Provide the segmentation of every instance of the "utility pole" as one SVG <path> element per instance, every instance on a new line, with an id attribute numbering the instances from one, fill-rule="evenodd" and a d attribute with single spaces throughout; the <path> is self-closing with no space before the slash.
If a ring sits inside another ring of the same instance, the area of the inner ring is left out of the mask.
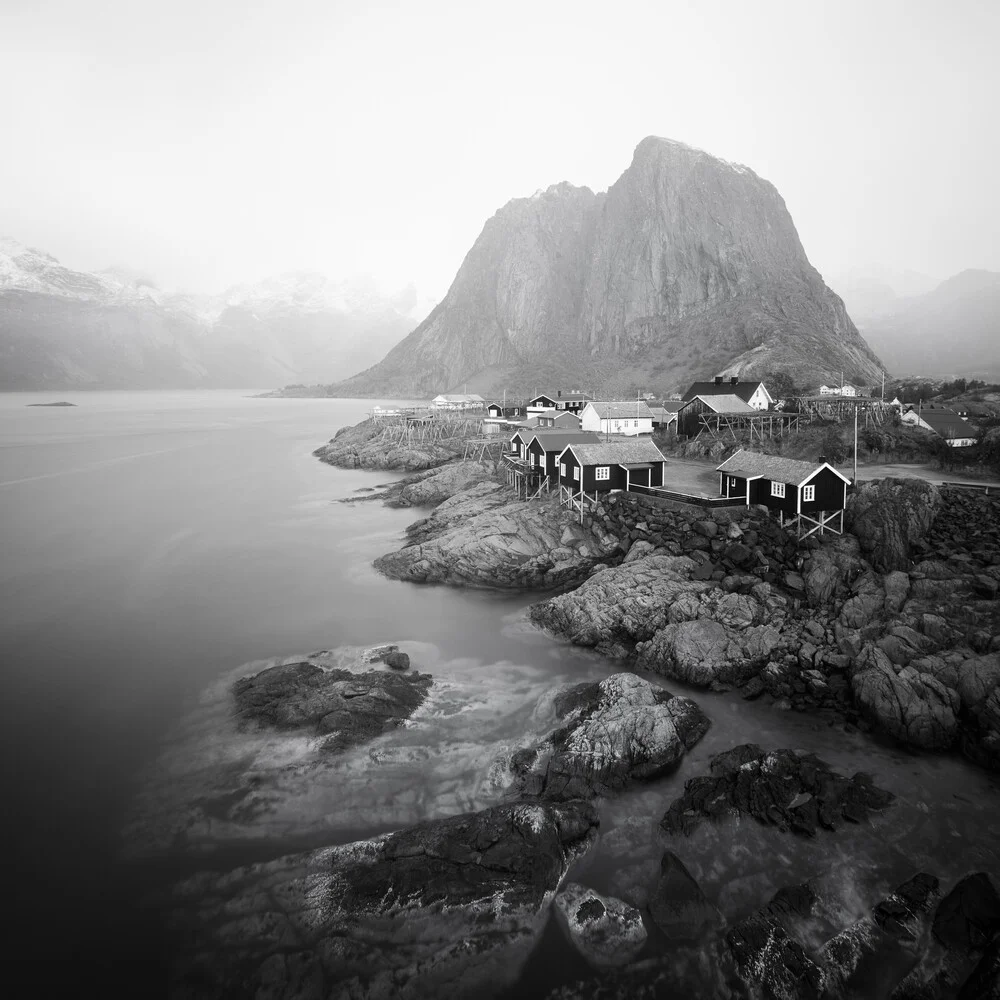
<path id="1" fill-rule="evenodd" d="M 858 437 L 857 416 L 857 405 L 855 405 L 854 410 L 854 470 L 853 481 L 856 486 L 857 483 L 857 441 Z"/>

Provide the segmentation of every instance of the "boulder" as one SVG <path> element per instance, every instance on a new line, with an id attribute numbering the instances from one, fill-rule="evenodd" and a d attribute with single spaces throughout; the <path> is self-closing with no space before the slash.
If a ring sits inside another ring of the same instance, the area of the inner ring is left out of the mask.
<path id="1" fill-rule="evenodd" d="M 934 916 L 932 930 L 935 939 L 945 947 L 966 953 L 982 951 L 1000 931 L 1000 896 L 995 885 L 988 874 L 982 872 L 963 877 L 941 902 Z"/>
<path id="2" fill-rule="evenodd" d="M 599 970 L 627 964 L 639 953 L 645 944 L 647 935 L 640 913 L 636 908 L 616 899 L 603 896 L 591 889 L 575 883 L 567 883 L 554 902 L 554 911 L 569 940 L 589 964 Z"/>
<path id="3" fill-rule="evenodd" d="M 694 599 L 712 588 L 712 584 L 690 580 L 695 564 L 689 557 L 658 554 L 636 559 L 606 570 L 590 578 L 574 591 L 531 606 L 528 610 L 530 619 L 547 630 L 576 644 L 606 650 L 630 649 L 637 642 L 648 640 L 667 624 L 670 611 L 681 598 Z"/>
<path id="4" fill-rule="evenodd" d="M 892 794 L 876 787 L 867 773 L 859 772 L 850 778 L 840 775 L 814 755 L 787 750 L 766 751 L 753 743 L 735 747 L 712 758 L 709 775 L 692 778 L 685 782 L 684 793 L 670 805 L 660 824 L 669 834 L 690 834 L 702 820 L 720 818 L 727 815 L 751 816 L 760 823 L 812 837 L 820 829 L 834 830 L 842 821 L 863 822 L 870 812 L 884 809 L 894 798 Z"/>
<path id="5" fill-rule="evenodd" d="M 448 464 L 433 472 L 403 486 L 393 503 L 397 506 L 429 506 L 436 505 L 476 484 L 490 479 L 490 471 L 484 464 L 472 461 L 459 461 Z"/>
<path id="6" fill-rule="evenodd" d="M 741 629 L 734 629 L 708 618 L 668 625 L 656 633 L 651 640 L 636 645 L 636 662 L 642 667 L 695 685 L 706 686 L 714 682 L 742 684 L 767 661 L 780 640 L 780 631 L 772 625 L 762 625 Z"/>
<path id="7" fill-rule="evenodd" d="M 722 918 L 718 911 L 707 899 L 696 881 L 675 853 L 666 850 L 661 860 L 659 880 L 649 899 L 649 911 L 654 921 L 667 937 L 673 940 L 699 940 L 705 931 L 721 923 Z"/>
<path id="8" fill-rule="evenodd" d="M 925 480 L 888 478 L 859 484 L 849 499 L 845 513 L 845 528 L 859 539 L 862 553 L 882 573 L 909 568 L 912 545 L 924 539 L 931 527 L 940 504 L 940 491 Z"/>
<path id="9" fill-rule="evenodd" d="M 883 651 L 869 644 L 858 659 L 851 684 L 856 701 L 865 717 L 877 728 L 909 745 L 925 749 L 943 749 L 952 745 L 958 733 L 957 713 L 959 706 L 959 696 L 930 674 L 920 673 L 912 667 L 905 667 L 897 672 Z"/>
<path id="10" fill-rule="evenodd" d="M 620 790 L 634 780 L 652 779 L 672 769 L 709 728 L 709 720 L 692 700 L 676 696 L 631 673 L 619 673 L 597 683 L 579 685 L 557 697 L 554 708 L 562 720 L 559 728 L 535 746 L 516 752 L 509 765 L 517 793 L 552 800 L 567 800 Z"/>
<path id="11" fill-rule="evenodd" d="M 174 924 L 191 943 L 174 969 L 174 995 L 225 996 L 349 997 L 364 1000 L 388 997 L 494 996 L 512 985 L 545 927 L 551 902 L 569 868 L 595 842 L 598 818 L 592 806 L 578 802 L 561 805 L 507 805 L 427 823 L 365 841 L 326 848 L 228 872 L 206 872 L 181 884 L 174 893 Z"/>
<path id="12" fill-rule="evenodd" d="M 379 670 L 359 672 L 341 668 L 324 668 L 309 660 L 275 666 L 236 681 L 233 688 L 238 719 L 242 722 L 284 730 L 304 729 L 325 736 L 324 746 L 331 751 L 343 751 L 402 724 L 424 700 L 432 681 L 430 674 L 410 673 L 405 675 Z M 392 657 L 406 654 L 388 653 Z"/>

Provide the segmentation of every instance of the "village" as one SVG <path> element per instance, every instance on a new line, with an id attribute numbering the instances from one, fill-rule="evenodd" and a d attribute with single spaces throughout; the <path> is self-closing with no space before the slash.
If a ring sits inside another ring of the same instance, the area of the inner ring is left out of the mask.
<path id="1" fill-rule="evenodd" d="M 372 410 L 372 420 L 383 425 L 383 435 L 407 444 L 459 435 L 465 437 L 464 459 L 491 460 L 518 498 L 527 501 L 551 494 L 582 520 L 606 493 L 623 491 L 706 508 L 762 505 L 800 540 L 816 533 L 843 533 L 845 506 L 857 475 L 848 476 L 822 453 L 807 461 L 755 450 L 754 443 L 791 436 L 814 422 L 851 422 L 876 427 L 895 421 L 931 432 L 953 449 L 972 445 L 976 440 L 966 414 L 941 406 L 907 405 L 866 390 L 843 382 L 805 395 L 776 399 L 763 381 L 717 376 L 710 380 L 694 382 L 680 398 L 660 400 L 648 398 L 601 400 L 577 389 L 536 393 L 528 399 L 488 401 L 478 394 L 440 394 L 425 408 Z M 698 490 L 661 449 L 668 442 L 703 438 L 737 450 L 715 467 L 718 488 Z"/>

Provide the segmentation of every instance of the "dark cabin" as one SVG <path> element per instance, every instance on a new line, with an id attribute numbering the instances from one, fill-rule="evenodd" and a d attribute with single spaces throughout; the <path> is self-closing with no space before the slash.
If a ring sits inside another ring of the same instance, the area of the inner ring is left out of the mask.
<path id="1" fill-rule="evenodd" d="M 539 428 L 551 428 L 570 431 L 579 429 L 581 425 L 580 417 L 572 411 L 566 410 L 546 414 L 541 412 L 538 416 Z"/>
<path id="2" fill-rule="evenodd" d="M 556 396 L 543 393 L 530 398 L 527 404 L 529 410 L 533 411 L 542 410 L 555 410 L 557 407 L 557 398 Z"/>
<path id="3" fill-rule="evenodd" d="M 577 414 L 581 412 L 587 401 L 592 398 L 588 393 L 577 390 L 568 391 L 558 390 L 553 393 L 541 393 L 532 398 L 527 405 L 536 411 L 553 409 Z"/>
<path id="4" fill-rule="evenodd" d="M 598 435 L 591 432 L 552 430 L 538 430 L 530 440 L 527 448 L 529 465 L 534 468 L 544 468 L 545 473 L 553 483 L 558 481 L 559 456 L 568 444 L 575 443 L 599 443 L 600 439 Z"/>
<path id="5" fill-rule="evenodd" d="M 595 493 L 629 489 L 633 485 L 663 487 L 666 462 L 663 455 L 649 438 L 609 443 L 569 443 L 559 456 L 559 484 L 575 492 Z"/>
<path id="6" fill-rule="evenodd" d="M 824 461 L 808 462 L 740 450 L 719 466 L 721 497 L 741 497 L 747 505 L 760 504 L 779 514 L 782 522 L 801 516 L 812 522 L 828 520 L 824 515 L 842 512 L 846 505 L 846 493 L 850 480 Z"/>
<path id="7" fill-rule="evenodd" d="M 521 427 L 511 436 L 509 454 L 526 461 L 527 447 L 532 438 L 537 431 L 536 425 L 529 427 Z"/>
<path id="8" fill-rule="evenodd" d="M 521 418 L 524 414 L 523 405 L 505 405 L 494 402 L 487 405 L 487 417 L 492 419 Z"/>

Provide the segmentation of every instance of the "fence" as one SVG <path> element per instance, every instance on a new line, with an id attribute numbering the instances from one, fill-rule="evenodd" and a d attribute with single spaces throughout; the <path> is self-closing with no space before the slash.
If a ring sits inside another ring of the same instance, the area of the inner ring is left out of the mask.
<path id="1" fill-rule="evenodd" d="M 739 507 L 746 506 L 745 498 L 735 497 L 718 497 L 712 498 L 681 493 L 668 490 L 662 488 L 645 486 L 632 483 L 629 487 L 629 492 L 632 492 L 690 505 L 699 506 L 708 509 L 724 507 Z"/>

